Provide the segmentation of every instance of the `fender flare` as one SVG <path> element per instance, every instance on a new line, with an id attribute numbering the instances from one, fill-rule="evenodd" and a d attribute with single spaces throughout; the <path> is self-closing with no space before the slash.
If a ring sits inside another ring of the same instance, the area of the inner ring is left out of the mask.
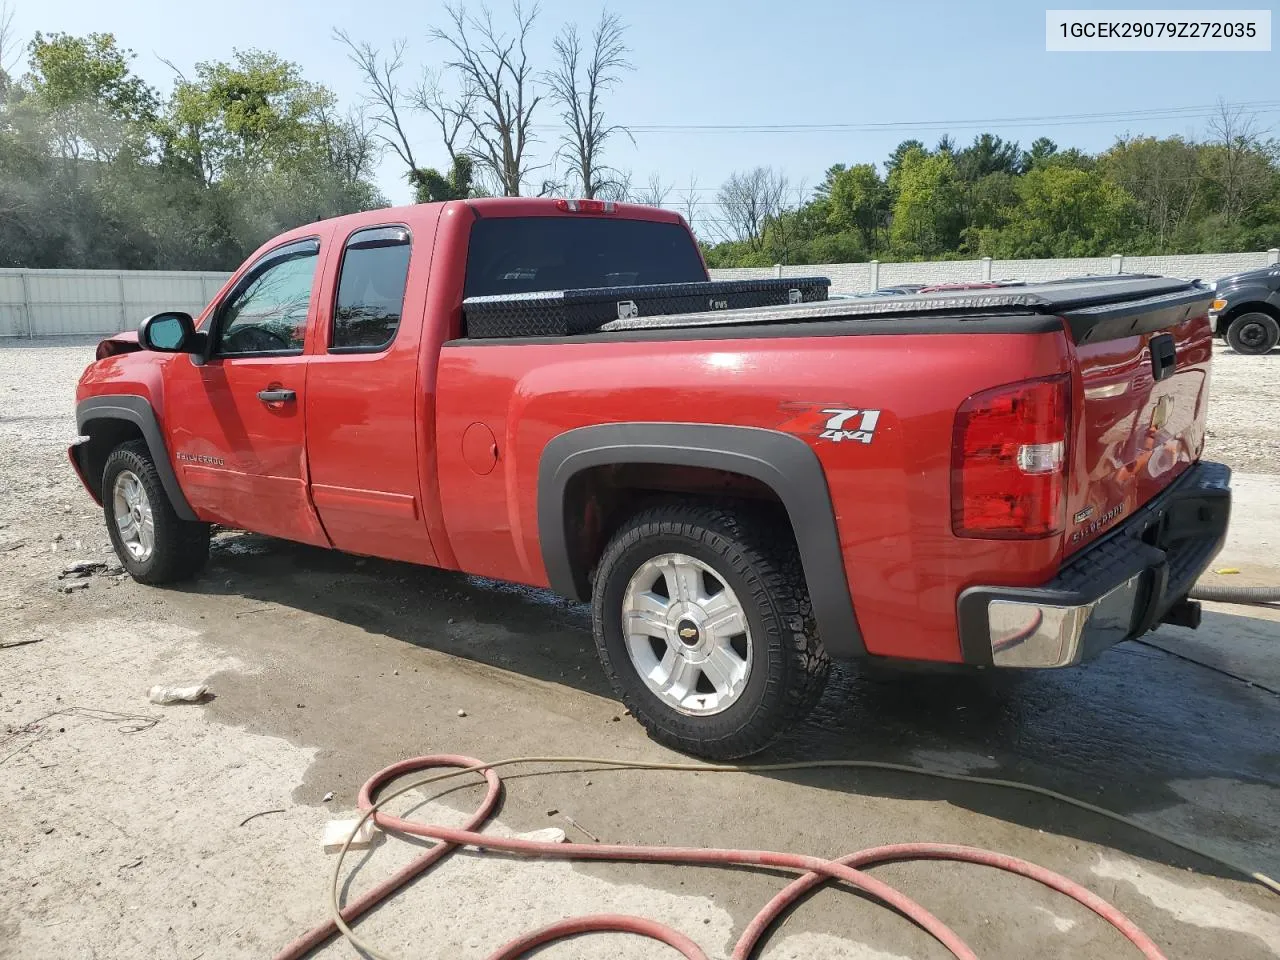
<path id="1" fill-rule="evenodd" d="M 818 630 L 829 655 L 842 659 L 866 655 L 847 580 L 832 501 L 820 460 L 808 444 L 794 435 L 762 428 L 692 423 L 655 422 L 604 424 L 573 429 L 550 440 L 539 460 L 537 496 L 537 525 L 542 556 L 551 589 L 580 602 L 591 597 L 585 571 L 573 569 L 565 504 L 567 487 L 575 475 L 594 467 L 625 464 L 655 464 L 718 469 L 754 478 L 772 489 L 784 506 L 794 532 Z"/>
<path id="2" fill-rule="evenodd" d="M 1275 311 L 1280 309 L 1280 290 L 1272 290 L 1264 286 L 1258 285 L 1252 285 L 1217 294 L 1228 301 L 1228 308 L 1224 313 L 1232 314 L 1237 316 L 1244 313 L 1250 312 L 1249 308 L 1256 304 L 1263 304 Z M 1223 333 L 1225 328 L 1220 327 L 1219 332 Z"/>
<path id="3" fill-rule="evenodd" d="M 77 430 L 82 435 L 88 435 L 87 425 L 97 420 L 123 420 L 138 427 L 144 438 L 166 494 L 178 516 L 184 520 L 195 521 L 200 520 L 184 495 L 175 472 L 155 413 L 149 401 L 144 397 L 133 395 L 111 395 L 88 398 L 77 404 L 76 413 Z"/>

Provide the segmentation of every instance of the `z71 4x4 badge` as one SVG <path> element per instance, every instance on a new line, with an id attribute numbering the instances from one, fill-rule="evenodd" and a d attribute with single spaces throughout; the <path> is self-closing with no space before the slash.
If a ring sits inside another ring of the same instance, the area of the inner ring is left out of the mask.
<path id="1" fill-rule="evenodd" d="M 780 425 L 779 429 L 790 433 L 816 435 L 821 439 L 833 442 L 853 441 L 868 444 L 872 442 L 880 417 L 881 409 L 849 408 L 815 404 L 783 404 L 784 408 L 793 409 L 800 408 L 803 412 Z"/>

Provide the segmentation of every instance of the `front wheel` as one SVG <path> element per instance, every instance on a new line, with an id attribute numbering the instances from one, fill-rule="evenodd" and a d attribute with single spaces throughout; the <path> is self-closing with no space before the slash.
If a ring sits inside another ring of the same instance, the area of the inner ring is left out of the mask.
<path id="1" fill-rule="evenodd" d="M 1233 319 L 1227 328 L 1226 337 L 1231 347 L 1238 353 L 1250 355 L 1258 355 L 1270 353 L 1280 342 L 1280 325 L 1274 317 L 1262 312 L 1254 312 L 1242 314 Z"/>
<path id="2" fill-rule="evenodd" d="M 789 530 L 744 511 L 694 504 L 678 504 L 647 509 L 623 525 L 604 552 L 596 574 L 593 601 L 593 624 L 598 653 L 615 691 L 657 742 L 706 759 L 723 760 L 757 753 L 809 712 L 820 696 L 829 671 L 829 660 L 817 636 L 799 557 Z"/>
<path id="3" fill-rule="evenodd" d="M 159 584 L 191 578 L 205 565 L 209 551 L 210 531 L 209 524 L 184 520 L 177 515 L 167 496 L 147 446 L 144 441 L 132 441 L 116 448 L 108 457 L 103 473 L 102 500 L 105 519 L 113 546 L 122 565 L 135 581 L 147 584 Z"/>

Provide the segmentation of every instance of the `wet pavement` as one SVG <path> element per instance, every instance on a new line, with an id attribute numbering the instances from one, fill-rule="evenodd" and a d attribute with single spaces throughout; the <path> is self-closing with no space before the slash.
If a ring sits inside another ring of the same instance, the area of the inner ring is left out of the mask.
<path id="1" fill-rule="evenodd" d="M 1019 672 L 920 669 L 838 663 L 823 697 L 809 718 L 755 761 L 763 763 L 808 759 L 880 760 L 1026 782 L 1053 789 L 1162 828 L 1193 826 L 1199 848 L 1280 877 L 1280 696 L 1142 643 L 1127 643 L 1076 669 Z M 549 592 L 393 562 L 357 559 L 247 534 L 225 534 L 218 543 L 221 563 L 235 579 L 199 587 L 289 606 L 438 651 L 608 698 L 613 697 L 599 669 L 586 606 L 569 603 Z M 855 778 L 857 791 L 891 798 L 942 799 L 990 816 L 1218 874 L 1221 867 L 1080 811 L 997 790 L 864 771 Z M 1230 640 L 1244 629 L 1270 639 L 1280 652 L 1280 622 L 1207 611 L 1196 641 Z M 814 771 L 785 778 L 836 791 L 849 782 L 847 773 Z M 440 618 L 489 628 L 439 632 Z M 1189 632 L 1165 626 L 1155 635 L 1177 650 L 1175 636 Z"/>

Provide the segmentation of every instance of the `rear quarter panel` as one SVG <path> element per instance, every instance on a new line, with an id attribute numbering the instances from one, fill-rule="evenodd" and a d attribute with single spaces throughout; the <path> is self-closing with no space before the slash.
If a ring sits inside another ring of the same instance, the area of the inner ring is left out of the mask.
<path id="1" fill-rule="evenodd" d="M 950 457 L 954 410 L 966 396 L 996 384 L 1071 370 L 1070 352 L 1063 334 L 971 334 L 967 333 L 689 341 L 514 344 L 451 342 L 441 350 L 436 404 L 439 500 L 458 566 L 476 574 L 546 586 L 535 517 L 539 455 L 552 438 L 575 427 L 612 422 L 660 421 L 754 426 L 800 433 L 816 452 L 825 469 L 858 622 L 870 653 L 930 660 L 959 661 L 955 608 L 957 591 L 976 583 L 1033 584 L 1051 577 L 1060 560 L 1061 540 L 981 541 L 954 538 L 950 520 Z M 797 425 L 797 406 L 881 410 L 872 442 L 831 442 Z M 463 455 L 463 436 L 476 423 L 492 432 L 499 453 L 496 467 L 481 476 Z"/>

